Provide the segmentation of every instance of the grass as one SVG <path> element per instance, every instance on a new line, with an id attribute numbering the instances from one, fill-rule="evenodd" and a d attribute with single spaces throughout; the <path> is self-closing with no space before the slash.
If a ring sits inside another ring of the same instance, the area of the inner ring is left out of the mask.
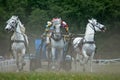
<path id="1" fill-rule="evenodd" d="M 120 80 L 120 75 L 119 77 L 120 74 L 116 73 L 118 74 L 114 74 L 110 73 L 112 74 L 98 73 L 73 73 L 69 72 L 71 73 L 59 72 L 30 72 L 32 73 L 25 72 L 21 73 L 23 72 L 19 73 L 0 73 L 0 80 Z"/>

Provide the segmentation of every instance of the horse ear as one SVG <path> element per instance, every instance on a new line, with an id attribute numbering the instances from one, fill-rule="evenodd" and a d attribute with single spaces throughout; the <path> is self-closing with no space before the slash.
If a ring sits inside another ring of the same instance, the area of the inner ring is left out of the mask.
<path id="1" fill-rule="evenodd" d="M 91 23 L 92 23 L 92 20 L 88 19 L 88 22 Z"/>
<path id="2" fill-rule="evenodd" d="M 16 17 L 18 21 L 18 16 L 16 16 Z"/>
<path id="3" fill-rule="evenodd" d="M 98 22 L 97 21 L 95 18 L 92 18 L 92 21 Z"/>
<path id="4" fill-rule="evenodd" d="M 94 20 L 94 18 L 90 19 L 93 20 Z"/>

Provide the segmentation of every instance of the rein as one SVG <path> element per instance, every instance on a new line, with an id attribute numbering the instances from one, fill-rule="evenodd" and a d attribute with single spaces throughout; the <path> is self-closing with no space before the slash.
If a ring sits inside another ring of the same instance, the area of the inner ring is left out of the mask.
<path id="1" fill-rule="evenodd" d="M 23 40 L 11 40 L 12 44 L 14 42 L 18 43 L 22 42 L 25 43 L 25 41 Z"/>
<path id="2" fill-rule="evenodd" d="M 52 32 L 51 38 L 55 40 L 56 41 L 60 41 L 63 37 L 62 36 L 58 38 L 55 38 L 54 36 L 55 32 Z M 60 34 L 62 35 L 61 32 Z"/>
<path id="3" fill-rule="evenodd" d="M 95 41 L 86 41 L 84 37 L 82 43 L 85 44 L 95 44 Z M 96 32 L 95 27 L 97 25 L 93 25 L 92 23 L 89 23 L 93 26 L 89 26 Z M 95 33 L 90 33 L 92 34 L 88 34 L 91 35 Z M 99 28 L 99 27 L 98 26 L 98 28 Z"/>
<path id="4" fill-rule="evenodd" d="M 83 44 L 95 44 L 95 41 L 86 41 L 84 42 L 83 40 Z"/>
<path id="5" fill-rule="evenodd" d="M 91 22 L 90 24 L 93 26 L 89 26 L 96 32 L 95 28 L 95 24 L 94 26 Z"/>
<path id="6" fill-rule="evenodd" d="M 89 23 L 93 26 L 90 26 L 96 33 L 95 26 L 101 30 L 102 30 L 100 27 L 91 23 Z"/>
<path id="7" fill-rule="evenodd" d="M 27 42 L 24 34 L 16 31 L 14 29 L 14 32 L 18 33 L 22 35 L 23 35 L 24 39 L 25 40 L 13 40 L 10 42 L 14 43 L 12 42 L 20 43 L 20 42 L 24 43 L 27 48 L 27 43 L 25 42 Z"/>

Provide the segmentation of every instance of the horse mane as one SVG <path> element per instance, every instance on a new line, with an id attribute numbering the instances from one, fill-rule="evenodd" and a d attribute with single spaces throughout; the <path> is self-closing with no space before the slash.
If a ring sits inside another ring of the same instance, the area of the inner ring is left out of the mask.
<path id="1" fill-rule="evenodd" d="M 20 20 L 18 20 L 18 21 L 20 28 L 21 31 L 24 35 L 25 33 L 25 28 L 23 24 L 22 24 Z"/>
<path id="2" fill-rule="evenodd" d="M 9 20 L 12 19 L 16 20 L 19 24 L 21 32 L 24 34 L 25 34 L 25 29 L 24 25 L 23 25 L 18 17 L 19 16 L 12 16 L 7 22 L 11 21 Z M 17 20 L 18 20 L 19 21 L 17 21 Z"/>
<path id="3" fill-rule="evenodd" d="M 18 21 L 20 28 L 22 34 L 25 35 L 25 27 L 24 26 L 18 18 Z M 15 36 L 15 33 L 13 33 L 12 37 L 11 35 L 11 40 L 14 40 Z"/>
<path id="4" fill-rule="evenodd" d="M 23 26 L 21 26 L 20 29 L 23 34 L 25 34 L 25 27 Z"/>

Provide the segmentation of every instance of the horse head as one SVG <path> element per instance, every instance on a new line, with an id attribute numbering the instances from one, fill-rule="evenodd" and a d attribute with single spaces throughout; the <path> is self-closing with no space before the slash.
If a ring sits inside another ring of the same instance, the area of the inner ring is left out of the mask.
<path id="1" fill-rule="evenodd" d="M 60 32 L 61 20 L 61 18 L 56 18 L 52 20 L 53 26 L 54 26 L 54 30 L 57 32 Z"/>
<path id="2" fill-rule="evenodd" d="M 18 16 L 12 16 L 7 22 L 7 27 L 6 25 L 5 30 L 10 31 L 14 31 L 14 30 L 16 27 L 18 23 Z"/>
<path id="3" fill-rule="evenodd" d="M 56 18 L 52 21 L 53 25 L 52 26 L 54 27 L 53 38 L 56 40 L 60 40 L 62 37 L 60 27 L 61 29 L 61 18 Z"/>
<path id="4" fill-rule="evenodd" d="M 21 33 L 25 34 L 23 33 L 25 33 L 25 28 L 19 19 L 18 16 L 12 16 L 7 22 L 7 26 L 5 28 L 6 31 L 11 32 L 9 31 L 14 31 Z M 19 26 L 20 29 L 17 31 L 16 30 L 16 28 Z"/>
<path id="5" fill-rule="evenodd" d="M 97 23 L 97 20 L 93 18 L 90 20 L 89 18 L 88 22 L 92 25 L 91 28 L 95 31 L 101 31 L 105 32 L 106 28 L 102 23 L 101 25 L 98 21 Z"/>

